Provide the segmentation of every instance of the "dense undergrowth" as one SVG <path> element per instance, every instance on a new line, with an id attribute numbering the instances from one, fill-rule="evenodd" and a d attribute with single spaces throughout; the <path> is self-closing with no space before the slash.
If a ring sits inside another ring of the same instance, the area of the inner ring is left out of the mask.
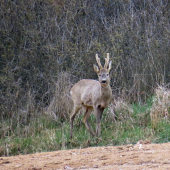
<path id="1" fill-rule="evenodd" d="M 122 100 L 116 101 L 114 106 L 110 106 L 109 109 L 105 109 L 102 120 L 102 137 L 98 138 L 92 138 L 85 126 L 82 122 L 83 114 L 81 113 L 77 116 L 74 122 L 74 130 L 72 139 L 69 138 L 70 130 L 69 119 L 63 120 L 62 119 L 54 120 L 46 114 L 34 113 L 30 121 L 25 123 L 26 124 L 18 123 L 20 118 L 8 119 L 4 120 L 0 122 L 1 129 L 0 132 L 0 156 L 6 156 L 22 154 L 26 154 L 38 152 L 42 152 L 59 150 L 77 148 L 81 148 L 97 146 L 112 146 L 119 145 L 134 144 L 141 140 L 156 143 L 168 142 L 170 139 L 170 123 L 168 118 L 162 117 L 153 127 L 150 114 L 153 109 L 154 102 L 156 97 L 152 97 L 144 104 L 128 104 Z M 95 120 L 95 116 L 93 114 L 90 119 L 90 123 L 94 129 L 96 125 Z M 112 108 L 115 108 L 113 113 Z"/>

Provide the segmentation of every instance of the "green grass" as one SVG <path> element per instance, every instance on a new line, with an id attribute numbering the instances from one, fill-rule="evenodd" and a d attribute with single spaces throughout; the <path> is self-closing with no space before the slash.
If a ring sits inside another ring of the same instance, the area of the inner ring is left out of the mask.
<path id="1" fill-rule="evenodd" d="M 22 121 L 18 122 L 17 123 L 17 119 L 10 119 L 1 121 L 0 124 L 1 128 L 0 133 L 0 156 L 7 155 L 29 154 L 30 153 L 51 151 L 67 149 L 91 147 L 96 146 L 112 146 L 119 145 L 134 144 L 141 140 L 148 140 L 155 143 L 161 143 L 170 141 L 170 122 L 167 120 L 161 120 L 155 129 L 152 129 L 150 119 L 150 109 L 152 106 L 152 99 L 147 101 L 147 103 L 142 105 L 138 104 L 134 104 L 130 105 L 132 111 L 129 113 L 126 109 L 117 111 L 115 114 L 119 115 L 121 111 L 122 117 L 117 116 L 115 120 L 111 119 L 110 115 L 107 110 L 104 112 L 102 120 L 102 137 L 96 138 L 92 138 L 85 126 L 82 122 L 83 115 L 77 116 L 74 122 L 73 137 L 72 139 L 69 138 L 70 132 L 70 127 L 68 119 L 62 123 L 59 119 L 57 122 L 50 119 L 44 115 L 38 116 L 35 115 L 29 123 L 27 122 L 23 123 Z M 94 130 L 96 126 L 95 120 L 95 116 L 93 114 L 90 119 L 90 122 Z"/>

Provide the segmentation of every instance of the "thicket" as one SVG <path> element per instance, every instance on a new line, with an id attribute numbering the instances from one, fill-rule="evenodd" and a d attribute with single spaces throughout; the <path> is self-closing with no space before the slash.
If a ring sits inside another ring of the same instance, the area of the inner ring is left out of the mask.
<path id="1" fill-rule="evenodd" d="M 24 106 L 28 98 L 28 90 L 35 101 L 35 107 L 45 107 L 49 104 L 53 96 L 53 90 L 56 82 L 64 71 L 75 77 L 70 81 L 73 83 L 82 78 L 97 78 L 92 66 L 95 61 L 95 53 L 99 53 L 99 56 L 105 56 L 108 51 L 111 55 L 111 60 L 113 60 L 113 68 L 111 72 L 112 79 L 111 83 L 113 91 L 115 95 L 123 95 L 127 97 L 132 101 L 141 101 L 151 95 L 157 84 L 165 84 L 169 82 L 170 76 L 170 69 L 169 65 L 170 61 L 170 40 L 170 5 L 167 0 L 157 1 L 131 1 L 124 0 L 120 1 L 102 0 L 98 1 L 54 0 L 34 0 L 28 1 L 22 0 L 2 0 L 0 3 L 0 16 L 1 20 L 0 25 L 0 87 L 1 115 L 7 115 Z"/>
<path id="2" fill-rule="evenodd" d="M 0 16 L 1 20 L 0 25 L 0 121 L 3 122 L 7 119 L 10 123 L 9 130 L 16 126 L 27 126 L 36 115 L 44 113 L 46 111 L 56 119 L 55 115 L 60 116 L 64 122 L 71 110 L 71 102 L 69 94 L 69 90 L 74 83 L 83 78 L 89 78 L 96 79 L 97 75 L 93 70 L 92 64 L 95 63 L 95 54 L 98 53 L 102 63 L 108 51 L 113 62 L 111 73 L 111 85 L 115 100 L 119 97 L 129 101 L 140 103 L 144 102 L 154 93 L 154 89 L 159 85 L 164 85 L 170 82 L 170 47 L 170 4 L 168 0 L 101 0 L 95 1 L 81 0 L 0 0 Z M 6 132 L 4 129 L 0 134 L 0 136 L 5 136 Z"/>

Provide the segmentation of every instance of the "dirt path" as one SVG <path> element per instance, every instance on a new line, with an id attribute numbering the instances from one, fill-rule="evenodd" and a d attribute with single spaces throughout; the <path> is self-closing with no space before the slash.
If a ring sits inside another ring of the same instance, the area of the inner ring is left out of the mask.
<path id="1" fill-rule="evenodd" d="M 60 151 L 41 153 L 32 154 L 7 157 L 0 157 L 0 170 L 8 170 L 12 169 L 21 170 L 46 170 L 65 169 L 69 170 L 74 169 L 74 170 L 81 169 L 88 169 L 92 170 L 96 169 L 109 170 L 107 169 L 120 170 L 132 170 L 147 169 L 145 170 L 152 169 L 157 169 L 161 170 L 166 169 L 170 169 L 170 143 L 162 144 L 144 144 L 144 141 L 135 145 L 129 145 L 121 146 L 113 147 L 115 146 L 101 147 L 95 147 L 83 149 L 66 150 Z"/>

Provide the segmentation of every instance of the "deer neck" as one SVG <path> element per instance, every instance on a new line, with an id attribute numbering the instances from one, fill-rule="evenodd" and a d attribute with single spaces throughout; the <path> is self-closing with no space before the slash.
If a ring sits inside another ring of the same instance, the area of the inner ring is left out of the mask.
<path id="1" fill-rule="evenodd" d="M 112 94 L 111 88 L 109 83 L 108 85 L 104 86 L 101 86 L 101 97 L 106 100 L 110 98 Z"/>

